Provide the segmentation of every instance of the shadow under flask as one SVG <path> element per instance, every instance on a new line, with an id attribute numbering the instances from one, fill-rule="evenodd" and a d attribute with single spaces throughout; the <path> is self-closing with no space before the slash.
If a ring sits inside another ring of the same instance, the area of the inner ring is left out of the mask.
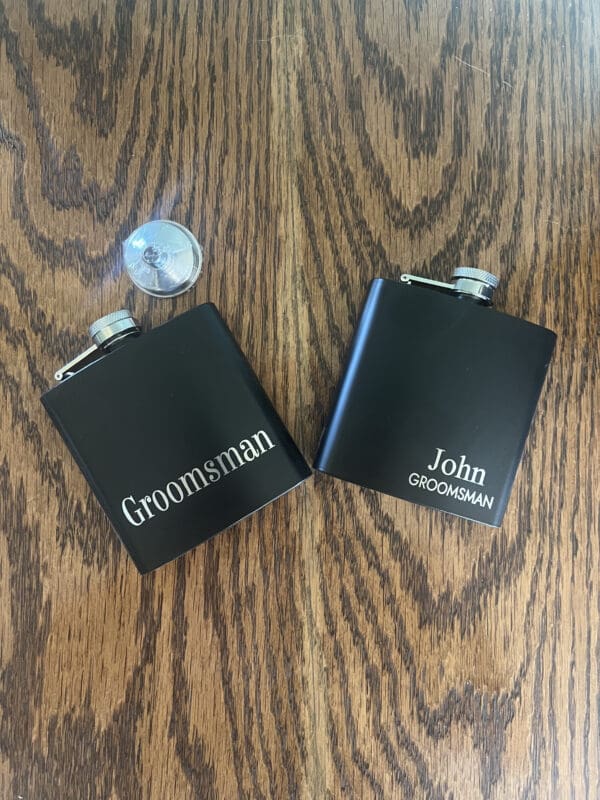
<path id="1" fill-rule="evenodd" d="M 89 327 L 94 345 L 55 374 L 59 384 L 41 396 L 42 402 L 96 495 L 116 531 L 142 574 L 175 558 L 281 496 L 306 479 L 312 473 L 215 306 L 207 302 L 144 334 L 126 309 L 107 315 Z"/>
<path id="2" fill-rule="evenodd" d="M 498 278 L 480 269 L 458 267 L 449 285 L 409 274 L 398 280 L 375 279 L 370 287 L 328 421 L 323 432 L 314 465 L 317 470 L 396 497 L 496 527 L 500 526 L 557 337 L 552 331 L 490 308 Z"/>

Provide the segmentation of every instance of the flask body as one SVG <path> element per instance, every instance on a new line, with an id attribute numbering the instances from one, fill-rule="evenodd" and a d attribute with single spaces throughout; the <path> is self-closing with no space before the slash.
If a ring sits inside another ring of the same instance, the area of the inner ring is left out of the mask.
<path id="1" fill-rule="evenodd" d="M 166 563 L 286 493 L 310 475 L 309 468 L 214 305 L 206 303 L 126 343 L 48 391 L 41 399 L 139 570 L 144 573 Z"/>
<path id="2" fill-rule="evenodd" d="M 404 499 L 493 526 L 500 525 L 555 343 L 554 332 L 478 304 L 426 288 L 378 278 L 372 284 L 360 318 L 334 404 L 315 459 L 315 468 L 343 479 Z"/>

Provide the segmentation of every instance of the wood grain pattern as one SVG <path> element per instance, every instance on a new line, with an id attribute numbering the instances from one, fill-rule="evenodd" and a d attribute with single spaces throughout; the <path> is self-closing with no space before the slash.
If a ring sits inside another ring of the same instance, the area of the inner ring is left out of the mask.
<path id="1" fill-rule="evenodd" d="M 0 619 L 0 794 L 2 798 L 119 798 L 595 798 L 600 796 L 598 397 L 597 307 L 600 269 L 600 13 L 595 0 L 463 3 L 344 0 L 221 3 L 0 0 Z M 366 288 L 374 276 L 396 276 L 407 268 L 443 279 L 456 263 L 474 263 L 501 275 L 498 307 L 556 330 L 557 349 L 502 529 L 493 531 L 317 475 L 303 487 L 175 563 L 141 579 L 128 560 L 38 401 L 57 367 L 85 346 L 88 322 L 126 303 L 149 328 L 209 298 L 218 305 L 293 434 L 308 456 L 312 456 Z M 120 242 L 139 223 L 163 215 L 189 226 L 205 246 L 205 272 L 193 291 L 172 301 L 157 301 L 134 290 L 121 271 Z"/>

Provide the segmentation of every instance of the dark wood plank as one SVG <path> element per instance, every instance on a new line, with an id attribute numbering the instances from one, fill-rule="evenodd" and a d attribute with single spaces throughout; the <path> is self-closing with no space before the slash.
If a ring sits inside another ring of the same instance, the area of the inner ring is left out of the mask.
<path id="1" fill-rule="evenodd" d="M 429 2 L 155 3 L 0 2 L 0 524 L 0 795 L 9 798 L 556 798 L 600 796 L 599 712 L 598 343 L 600 88 L 598 5 L 593 0 L 482 4 Z M 88 322 L 126 303 L 149 328 L 209 298 L 219 306 L 297 441 L 312 456 L 367 285 L 374 276 L 397 276 L 407 268 L 443 279 L 458 262 L 475 264 L 500 274 L 499 308 L 556 330 L 558 347 L 502 529 L 495 532 L 317 475 L 302 488 L 170 566 L 142 579 L 128 560 L 38 402 L 58 366 L 83 347 Z M 142 221 L 164 215 L 194 229 L 205 248 L 205 273 L 193 291 L 169 302 L 140 295 L 121 272 L 120 241 Z"/>

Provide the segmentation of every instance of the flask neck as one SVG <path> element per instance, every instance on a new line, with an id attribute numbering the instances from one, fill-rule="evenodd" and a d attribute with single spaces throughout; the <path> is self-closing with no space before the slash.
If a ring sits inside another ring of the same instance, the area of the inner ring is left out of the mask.
<path id="1" fill-rule="evenodd" d="M 122 309 L 98 319 L 88 328 L 93 344 L 86 350 L 55 372 L 55 380 L 60 381 L 71 376 L 80 369 L 96 360 L 103 353 L 107 353 L 119 348 L 131 338 L 140 334 L 141 329 L 138 323 L 128 310 Z"/>

